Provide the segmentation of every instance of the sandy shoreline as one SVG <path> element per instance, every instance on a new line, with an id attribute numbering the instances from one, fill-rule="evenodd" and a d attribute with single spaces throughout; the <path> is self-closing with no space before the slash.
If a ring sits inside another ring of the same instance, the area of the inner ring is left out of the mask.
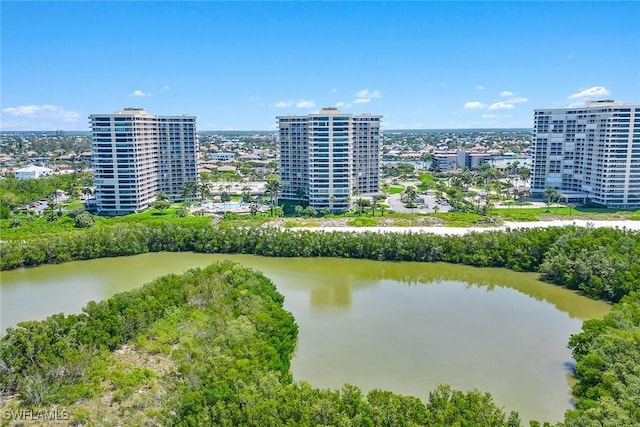
<path id="1" fill-rule="evenodd" d="M 584 220 L 577 219 L 573 220 L 561 220 L 526 222 L 506 222 L 502 225 L 498 226 L 472 227 L 452 227 L 430 226 L 406 227 L 351 227 L 347 226 L 335 227 L 310 227 L 290 228 L 287 230 L 302 230 L 324 232 L 358 232 L 395 233 L 430 233 L 440 235 L 462 235 L 472 232 L 499 231 L 503 231 L 507 229 L 561 227 L 573 225 L 581 227 L 591 226 L 596 228 L 600 228 L 604 227 L 640 231 L 640 221 L 624 220 Z"/>

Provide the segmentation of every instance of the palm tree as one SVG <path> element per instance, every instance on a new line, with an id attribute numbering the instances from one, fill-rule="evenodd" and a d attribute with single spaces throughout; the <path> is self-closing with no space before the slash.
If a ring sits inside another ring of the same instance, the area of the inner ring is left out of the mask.
<path id="1" fill-rule="evenodd" d="M 297 199 L 298 197 L 299 205 L 302 205 L 302 199 L 304 198 L 305 194 L 305 192 L 303 188 L 297 188 L 295 192 Z"/>
<path id="2" fill-rule="evenodd" d="M 198 188 L 198 191 L 200 195 L 201 201 L 201 203 L 204 203 L 204 201 L 210 194 L 210 190 L 209 183 L 203 180 L 200 184 Z"/>
<path id="3" fill-rule="evenodd" d="M 300 205 L 296 205 L 294 209 L 298 217 L 300 217 L 302 212 L 303 212 L 304 208 Z"/>
<path id="4" fill-rule="evenodd" d="M 251 202 L 252 197 L 250 189 L 248 186 L 246 186 L 242 188 L 242 200 L 244 203 L 248 203 Z"/>
<path id="5" fill-rule="evenodd" d="M 485 217 L 489 220 L 491 219 L 491 212 L 494 208 L 495 207 L 491 200 L 487 197 L 484 202 L 484 204 L 482 208 L 482 212 Z"/>
<path id="6" fill-rule="evenodd" d="M 271 216 L 274 217 L 274 207 L 278 205 L 278 194 L 280 190 L 280 184 L 279 179 L 275 178 L 267 181 L 265 188 L 265 192 L 270 195 L 271 205 Z"/>
<path id="7" fill-rule="evenodd" d="M 356 203 L 357 205 L 360 209 L 360 214 L 363 214 L 366 207 L 370 206 L 370 201 L 364 198 L 359 198 Z"/>
<path id="8" fill-rule="evenodd" d="M 193 199 L 197 194 L 197 186 L 195 182 L 187 182 L 185 183 L 184 183 L 180 194 L 184 201 L 187 202 Z"/>
<path id="9" fill-rule="evenodd" d="M 94 193 L 94 192 L 91 188 L 87 187 L 83 187 L 82 190 L 82 194 L 85 200 L 85 201 L 91 197 Z"/>
<path id="10" fill-rule="evenodd" d="M 371 207 L 372 216 L 376 217 L 375 216 L 375 210 L 379 207 L 380 201 L 381 200 L 377 197 L 374 197 L 372 202 Z"/>
<path id="11" fill-rule="evenodd" d="M 329 198 L 330 205 L 330 209 L 332 210 L 334 209 L 334 205 L 337 199 L 335 195 L 331 194 Z"/>
<path id="12" fill-rule="evenodd" d="M 57 196 L 55 192 L 48 194 L 47 199 L 48 206 L 50 209 L 48 220 L 53 221 L 55 218 L 55 210 L 57 203 Z"/>
<path id="13" fill-rule="evenodd" d="M 552 187 L 547 187 L 549 188 L 546 188 L 543 194 L 544 199 L 547 206 L 546 213 L 550 212 L 550 207 L 552 203 L 560 198 L 560 194 L 556 189 Z"/>
<path id="14" fill-rule="evenodd" d="M 250 211 L 250 214 L 253 216 L 257 215 L 259 209 L 259 205 L 257 203 L 253 202 L 252 202 L 249 207 Z"/>

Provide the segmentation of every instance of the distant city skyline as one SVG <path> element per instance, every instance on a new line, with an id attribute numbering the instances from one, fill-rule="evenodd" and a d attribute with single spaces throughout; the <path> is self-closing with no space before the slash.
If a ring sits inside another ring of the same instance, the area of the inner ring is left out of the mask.
<path id="1" fill-rule="evenodd" d="M 139 107 L 159 115 L 190 114 L 198 117 L 198 130 L 276 130 L 276 116 L 311 114 L 325 107 L 337 107 L 349 114 L 375 113 L 383 116 L 382 129 L 532 128 L 534 109 L 571 107 L 593 99 L 608 99 L 635 104 L 640 103 L 640 28 L 636 22 L 640 12 L 639 2 L 54 2 L 1 2 L 1 131 L 55 130 L 88 131 L 90 114 L 110 114 L 125 107 Z"/>

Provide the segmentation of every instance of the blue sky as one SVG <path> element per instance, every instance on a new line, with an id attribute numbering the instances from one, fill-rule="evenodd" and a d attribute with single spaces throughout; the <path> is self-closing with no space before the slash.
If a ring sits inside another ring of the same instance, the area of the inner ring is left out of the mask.
<path id="1" fill-rule="evenodd" d="M 385 129 L 519 127 L 531 127 L 534 108 L 561 108 L 590 99 L 609 99 L 640 104 L 640 2 L 132 2 L 1 2 L 1 130 L 88 130 L 88 114 L 108 113 L 127 107 L 141 107 L 156 115 L 196 114 L 200 130 L 274 130 L 276 115 L 308 114 L 326 106 L 337 106 L 345 112 L 382 114 Z"/>

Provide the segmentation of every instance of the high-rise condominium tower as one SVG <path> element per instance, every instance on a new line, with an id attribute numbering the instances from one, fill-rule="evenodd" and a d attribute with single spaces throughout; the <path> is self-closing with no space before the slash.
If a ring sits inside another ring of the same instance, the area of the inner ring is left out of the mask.
<path id="1" fill-rule="evenodd" d="M 156 198 L 156 192 L 166 192 L 172 200 L 181 199 L 181 192 L 185 183 L 197 183 L 197 163 L 198 143 L 196 135 L 196 116 L 154 116 L 141 109 L 126 108 L 111 114 L 94 114 L 89 117 L 92 130 L 92 165 L 96 190 L 97 210 L 102 213 L 114 215 L 136 212 L 148 208 Z"/>
<path id="2" fill-rule="evenodd" d="M 343 114 L 335 108 L 323 108 L 318 113 L 305 116 L 277 116 L 279 132 L 278 163 L 282 199 L 296 200 L 303 199 L 308 201 L 309 205 L 317 209 L 328 207 L 334 212 L 342 211 L 349 206 L 355 195 L 362 197 L 380 195 L 381 144 L 380 131 L 381 116 Z"/>
<path id="3" fill-rule="evenodd" d="M 532 188 L 532 195 L 542 196 L 546 188 L 552 187 L 560 191 L 565 201 L 590 202 L 610 207 L 625 208 L 640 208 L 640 106 L 606 101 L 587 102 L 584 107 L 557 109 L 535 109 L 534 118 Z"/>

